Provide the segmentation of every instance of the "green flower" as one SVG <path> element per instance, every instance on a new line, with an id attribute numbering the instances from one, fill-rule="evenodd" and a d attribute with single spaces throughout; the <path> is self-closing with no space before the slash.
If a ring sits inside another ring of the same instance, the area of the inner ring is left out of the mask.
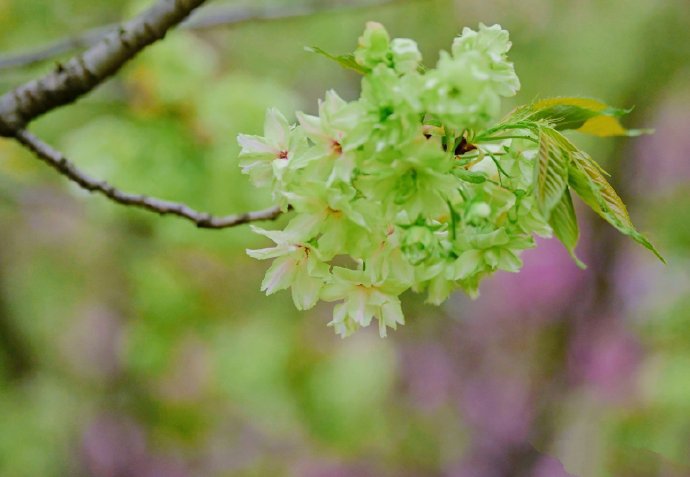
<path id="1" fill-rule="evenodd" d="M 401 77 L 393 70 L 381 64 L 374 68 L 362 81 L 362 94 L 360 99 L 353 103 L 351 114 L 358 117 L 357 126 L 344 137 L 344 147 L 349 151 L 363 146 L 368 154 L 378 153 L 389 147 L 400 147 L 410 142 L 421 130 L 421 117 L 422 107 L 418 97 L 418 92 L 421 85 L 421 77 L 417 75 L 406 75 Z"/>
<path id="2" fill-rule="evenodd" d="M 331 280 L 322 291 L 321 298 L 328 302 L 343 300 L 342 304 L 335 305 L 333 319 L 328 325 L 335 328 L 336 333 L 344 337 L 348 336 L 361 327 L 367 327 L 375 317 L 379 323 L 379 333 L 382 338 L 386 336 L 388 327 L 396 329 L 398 324 L 404 324 L 404 317 L 398 296 L 408 287 L 403 284 L 397 283 L 391 280 L 376 282 L 372 282 L 367 273 L 334 266 Z"/>
<path id="3" fill-rule="evenodd" d="M 434 218 L 448 212 L 447 199 L 457 196 L 458 180 L 449 173 L 454 161 L 442 149 L 438 138 L 425 139 L 420 134 L 406 151 L 406 155 L 392 154 L 381 161 L 369 161 L 362 166 L 363 173 L 354 184 L 368 197 L 381 197 L 384 205 L 384 217 L 395 217 L 398 211 L 403 210 L 410 217 L 427 217 Z"/>
<path id="4" fill-rule="evenodd" d="M 388 280 L 392 280 L 397 283 L 406 284 L 411 287 L 414 283 L 414 277 L 415 269 L 406 258 L 399 238 L 400 230 L 390 224 L 387 229 L 385 237 L 371 254 L 367 256 L 364 262 L 364 268 L 369 277 L 372 282 L 380 282 Z"/>
<path id="5" fill-rule="evenodd" d="M 459 287 L 454 271 L 454 264 L 455 258 L 450 255 L 445 255 L 434 263 L 424 263 L 424 266 L 417 268 L 415 275 L 416 283 L 412 290 L 419 292 L 427 290 L 427 297 L 426 302 L 437 306 L 445 302 L 453 291 Z"/>
<path id="6" fill-rule="evenodd" d="M 301 128 L 291 127 L 287 120 L 277 109 L 272 108 L 267 111 L 264 128 L 264 137 L 239 134 L 238 142 L 241 147 L 240 158 L 240 165 L 242 172 L 249 175 L 253 183 L 258 187 L 273 186 L 274 188 L 279 187 L 287 181 L 289 171 L 296 168 L 297 164 L 296 158 L 305 153 L 308 147 L 305 137 Z"/>
<path id="7" fill-rule="evenodd" d="M 261 290 L 270 295 L 280 290 L 291 288 L 293 301 L 297 309 L 304 310 L 312 308 L 318 300 L 320 292 L 329 275 L 329 266 L 321 261 L 316 250 L 308 244 L 296 241 L 294 234 L 284 231 L 269 231 L 256 227 L 252 227 L 253 231 L 269 238 L 277 244 L 273 247 L 255 250 L 247 250 L 247 255 L 260 260 L 275 259 L 266 274 L 261 286 Z"/>
<path id="8" fill-rule="evenodd" d="M 487 71 L 476 71 L 475 74 L 484 77 L 490 81 L 492 87 L 499 95 L 507 97 L 515 95 L 520 88 L 520 82 L 515 72 L 513 63 L 507 60 L 507 54 L 511 47 L 508 31 L 502 29 L 500 25 L 486 26 L 480 23 L 478 32 L 466 27 L 463 30 L 462 34 L 454 40 L 452 47 L 452 53 L 455 58 L 461 58 L 465 56 L 475 57 L 481 54 L 484 65 L 488 65 Z M 478 66 L 481 64 L 478 59 L 474 66 Z"/>
<path id="9" fill-rule="evenodd" d="M 298 120 L 306 135 L 313 144 L 309 151 L 301 158 L 300 162 L 311 166 L 307 173 L 312 179 L 323 180 L 330 184 L 337 180 L 347 183 L 351 181 L 352 175 L 355 165 L 355 158 L 351 151 L 343 151 L 343 140 L 348 131 L 354 129 L 359 120 L 358 114 L 353 114 L 352 108 L 347 108 L 348 104 L 332 90 L 327 92 L 325 100 L 319 102 L 319 116 L 314 116 L 301 113 L 297 113 Z"/>
<path id="10" fill-rule="evenodd" d="M 534 247 L 534 241 L 531 236 L 515 235 L 509 234 L 505 228 L 500 228 L 494 231 L 466 236 L 459 238 L 454 245 L 458 258 L 453 264 L 451 275 L 455 280 L 464 280 L 479 274 L 501 270 L 512 272 L 518 272 L 523 264 L 519 256 L 521 251 Z"/>
<path id="11" fill-rule="evenodd" d="M 508 62 L 505 54 L 509 49 L 508 33 L 496 25 L 489 27 L 481 25 L 478 33 L 466 27 L 453 44 L 452 53 L 442 52 L 436 69 L 425 75 L 423 99 L 426 108 L 452 127 L 461 130 L 466 129 L 479 130 L 497 117 L 500 111 L 500 97 L 513 96 L 519 88 L 520 84 L 512 63 Z"/>
<path id="12" fill-rule="evenodd" d="M 417 72 L 420 67 L 422 59 L 422 56 L 415 41 L 408 39 L 397 38 L 392 41 L 391 46 L 393 61 L 396 71 L 401 74 L 408 74 Z"/>
<path id="13" fill-rule="evenodd" d="M 370 224 L 375 221 L 365 201 L 355 199 L 357 192 L 352 186 L 341 183 L 338 189 L 328 188 L 325 184 L 317 182 L 304 183 L 301 192 L 290 192 L 283 194 L 298 214 L 285 229 L 307 241 L 313 239 L 317 242 L 320 253 L 329 259 L 339 254 L 345 248 L 352 256 L 361 256 L 366 254 L 375 236 L 372 232 Z"/>
<path id="14" fill-rule="evenodd" d="M 371 69 L 380 64 L 389 65 L 391 61 L 390 38 L 387 31 L 380 23 L 374 22 L 367 22 L 365 31 L 359 39 L 358 46 L 354 54 L 355 61 L 359 64 L 367 68 Z"/>
<path id="15" fill-rule="evenodd" d="M 331 57 L 340 63 L 363 74 L 360 98 L 347 102 L 332 90 L 319 102 L 318 115 L 297 114 L 298 126 L 291 126 L 276 109 L 267 112 L 264 137 L 240 135 L 241 166 L 256 185 L 269 186 L 282 207 L 294 215 L 282 231 L 253 230 L 274 240 L 274 247 L 247 251 L 253 258 L 274 259 L 261 286 L 267 295 L 290 287 L 296 308 L 309 309 L 319 300 L 338 301 L 330 325 L 343 337 L 378 319 L 380 335 L 404 322 L 399 297 L 406 289 L 427 293 L 427 302 L 441 305 L 458 287 L 476 298 L 482 280 L 498 270 L 516 272 L 522 267 L 521 252 L 534 246 L 534 235 L 557 236 L 571 252 L 577 243 L 578 231 L 569 197 L 557 194 L 576 192 L 613 226 L 653 249 L 631 226 L 623 205 L 596 165 L 558 132 L 564 125 L 575 126 L 584 116 L 606 119 L 609 128 L 624 129 L 600 102 L 568 98 L 539 102 L 518 109 L 490 128 L 500 111 L 501 98 L 514 95 L 521 85 L 507 56 L 510 46 L 508 33 L 499 26 L 480 25 L 477 31 L 466 28 L 454 41 L 450 52 L 442 52 L 435 68 L 423 68 L 418 47 L 411 39 L 391 39 L 380 23 L 368 23 L 353 56 Z M 558 208 L 544 208 L 545 195 L 551 202 L 559 200 Z M 350 262 L 356 270 L 335 266 Z"/>

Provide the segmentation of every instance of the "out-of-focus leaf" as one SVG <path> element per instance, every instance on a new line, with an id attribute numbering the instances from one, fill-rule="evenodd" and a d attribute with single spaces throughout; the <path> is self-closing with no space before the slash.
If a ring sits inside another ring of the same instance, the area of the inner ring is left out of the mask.
<path id="1" fill-rule="evenodd" d="M 352 70 L 360 74 L 365 74 L 367 71 L 367 69 L 355 61 L 354 55 L 351 54 L 347 55 L 335 55 L 331 54 L 320 48 L 312 46 L 313 47 L 305 47 L 306 51 L 318 54 L 323 56 L 327 58 L 340 64 L 343 68 Z"/>

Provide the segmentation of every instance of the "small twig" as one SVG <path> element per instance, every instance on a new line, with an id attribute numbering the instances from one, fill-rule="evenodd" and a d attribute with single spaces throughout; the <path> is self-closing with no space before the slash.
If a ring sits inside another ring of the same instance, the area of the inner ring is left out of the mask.
<path id="1" fill-rule="evenodd" d="M 199 228 L 214 229 L 220 229 L 232 227 L 256 221 L 274 220 L 282 214 L 279 207 L 272 207 L 268 209 L 217 217 L 205 212 L 200 212 L 182 203 L 177 203 L 142 195 L 123 192 L 106 182 L 91 177 L 70 161 L 62 154 L 25 129 L 15 132 L 15 139 L 29 150 L 33 152 L 38 158 L 87 191 L 99 193 L 120 204 L 139 208 L 154 212 L 161 215 L 174 215 L 192 222 Z"/>
<path id="2" fill-rule="evenodd" d="M 118 24 L 110 24 L 94 28 L 76 36 L 61 39 L 54 42 L 28 51 L 10 54 L 0 57 L 0 71 L 31 66 L 57 57 L 60 55 L 89 47 L 102 39 L 117 28 Z"/>

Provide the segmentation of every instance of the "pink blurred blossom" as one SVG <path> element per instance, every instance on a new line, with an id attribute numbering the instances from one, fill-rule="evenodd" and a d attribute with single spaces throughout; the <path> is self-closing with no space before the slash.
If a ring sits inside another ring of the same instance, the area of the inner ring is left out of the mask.
<path id="1" fill-rule="evenodd" d="M 533 412 L 529 390 L 524 383 L 516 379 L 483 376 L 481 375 L 469 379 L 463 384 L 461 403 L 463 414 L 469 424 L 474 430 L 474 441 L 483 442 L 488 447 L 503 447 L 524 442 L 528 439 L 533 417 Z"/>
<path id="2" fill-rule="evenodd" d="M 142 428 L 129 418 L 112 415 L 104 415 L 96 418 L 86 429 L 83 436 L 82 453 L 85 466 L 91 476 L 96 477 L 122 477 L 135 474 L 145 461 L 146 457 L 146 440 Z"/>
<path id="3" fill-rule="evenodd" d="M 557 239 L 537 239 L 537 248 L 525 251 L 522 256 L 524 263 L 523 269 L 518 273 L 499 272 L 480 286 L 481 297 L 470 304 L 463 312 L 464 315 L 480 316 L 482 320 L 491 320 L 499 322 L 521 319 L 532 318 L 539 322 L 554 320 L 560 317 L 559 311 L 571 300 L 586 279 L 586 273 L 579 269 Z M 578 254 L 586 261 L 586 247 L 583 243 L 578 249 Z"/>
<path id="4" fill-rule="evenodd" d="M 607 324 L 587 328 L 577 335 L 570 351 L 569 362 L 571 370 L 576 377 L 591 385 L 605 397 L 611 399 L 618 399 L 630 396 L 634 385 L 636 373 L 642 359 L 642 351 L 641 346 L 633 334 L 626 330 L 622 324 L 614 322 L 612 318 L 602 317 L 600 321 Z"/>
<path id="5" fill-rule="evenodd" d="M 538 462 L 535 467 L 533 477 L 575 477 L 575 476 L 567 472 L 561 462 L 554 458 L 549 456 L 543 456 Z"/>
<path id="6" fill-rule="evenodd" d="M 131 476 L 150 477 L 188 477 L 190 474 L 182 460 L 174 456 L 157 455 L 149 451 L 143 428 L 132 419 L 126 416 L 110 414 L 96 417 L 88 426 L 83 434 L 82 447 L 82 460 L 89 477 L 127 477 Z"/>
<path id="7" fill-rule="evenodd" d="M 672 97 L 660 105 L 652 126 L 656 129 L 654 134 L 644 136 L 638 140 L 636 155 L 637 172 L 632 180 L 637 193 L 647 196 L 651 193 L 663 193 L 680 185 L 690 185 L 690 136 L 687 131 L 690 126 L 690 98 Z"/>
<path id="8" fill-rule="evenodd" d="M 432 343 L 422 343 L 411 345 L 403 351 L 403 366 L 405 383 L 408 387 L 408 392 L 415 408 L 424 411 L 432 411 L 447 402 L 452 392 L 451 387 L 455 378 L 450 359 L 447 352 L 442 346 Z"/>

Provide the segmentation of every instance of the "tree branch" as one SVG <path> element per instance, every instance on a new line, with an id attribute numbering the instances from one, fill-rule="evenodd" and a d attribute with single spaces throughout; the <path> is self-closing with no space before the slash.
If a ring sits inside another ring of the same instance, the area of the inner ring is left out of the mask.
<path id="1" fill-rule="evenodd" d="M 214 229 L 220 229 L 232 227 L 256 221 L 274 220 L 282 214 L 280 208 L 276 206 L 268 209 L 217 217 L 205 212 L 199 212 L 184 204 L 167 201 L 142 195 L 123 192 L 106 182 L 91 177 L 71 162 L 63 155 L 31 133 L 25 130 L 16 131 L 14 136 L 18 142 L 31 151 L 41 160 L 89 192 L 99 193 L 120 204 L 139 208 L 154 212 L 161 215 L 174 215 L 192 222 L 199 228 Z"/>
<path id="2" fill-rule="evenodd" d="M 163 38 L 168 30 L 182 21 L 196 8 L 206 0 L 159 0 L 151 8 L 106 36 L 99 42 L 80 55 L 73 58 L 63 65 L 59 64 L 53 72 L 39 79 L 31 81 L 0 97 L 0 136 L 13 137 L 15 131 L 22 129 L 35 118 L 53 109 L 73 102 L 93 89 L 116 72 L 127 62 L 147 46 Z"/>

